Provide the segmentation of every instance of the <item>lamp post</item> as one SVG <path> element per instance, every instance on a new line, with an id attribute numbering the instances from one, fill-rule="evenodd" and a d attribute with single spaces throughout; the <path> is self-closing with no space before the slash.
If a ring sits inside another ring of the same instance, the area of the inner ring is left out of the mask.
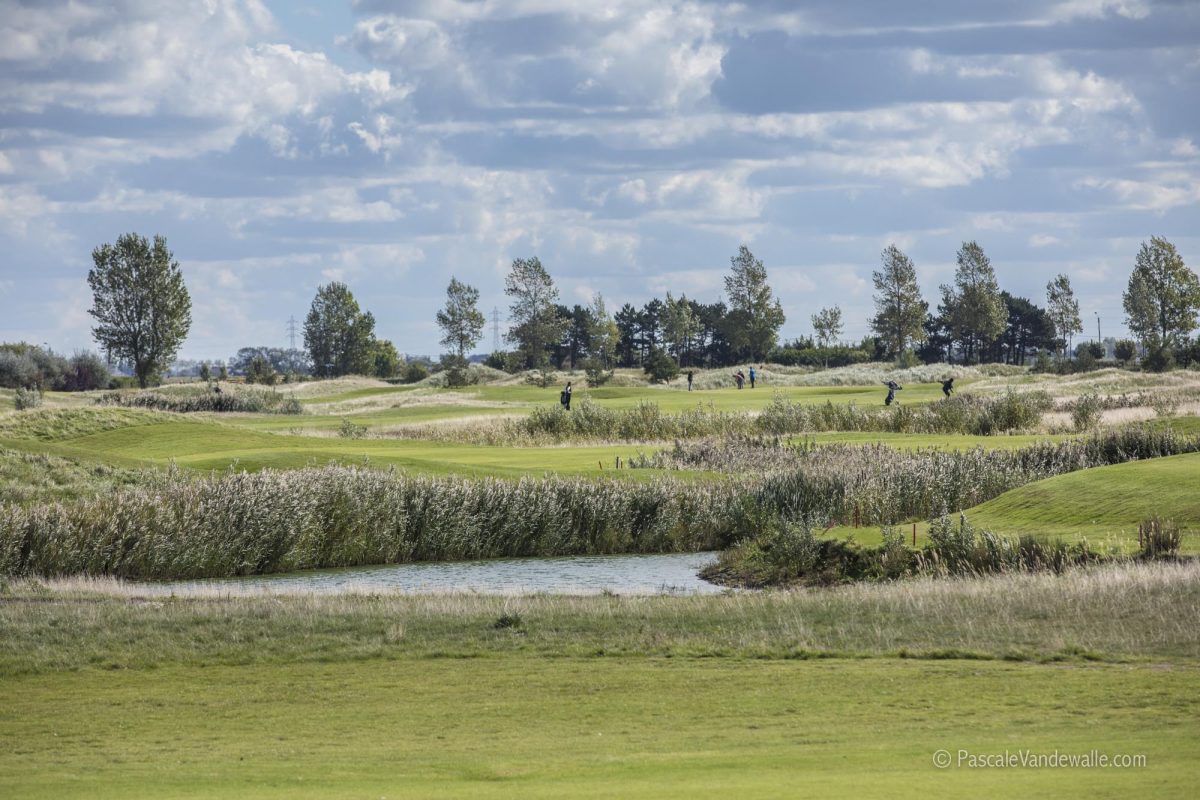
<path id="1" fill-rule="evenodd" d="M 1103 346 L 1101 335 L 1100 319 L 1098 311 L 1094 312 L 1096 317 L 1097 327 L 1097 342 L 1102 348 Z M 1105 356 L 1107 356 L 1107 352 L 1105 352 Z"/>

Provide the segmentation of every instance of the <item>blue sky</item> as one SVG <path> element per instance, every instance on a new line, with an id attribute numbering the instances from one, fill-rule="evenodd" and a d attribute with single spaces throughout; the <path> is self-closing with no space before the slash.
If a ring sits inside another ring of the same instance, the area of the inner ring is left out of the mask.
<path id="1" fill-rule="evenodd" d="M 451 274 L 480 288 L 484 307 L 504 306 L 503 277 L 512 258 L 538 255 L 557 280 L 565 303 L 584 302 L 600 291 L 612 305 L 680 292 L 707 302 L 719 298 L 731 255 L 745 242 L 763 259 L 788 316 L 784 336 L 808 333 L 810 314 L 836 302 L 846 313 L 848 339 L 863 336 L 872 305 L 870 275 L 891 241 L 912 256 L 929 300 L 951 275 L 960 242 L 976 239 L 992 259 L 1003 288 L 1042 303 L 1047 279 L 1061 270 L 1074 282 L 1090 336 L 1099 311 L 1105 336 L 1123 331 L 1120 296 L 1140 242 L 1158 234 L 1173 240 L 1190 266 L 1200 265 L 1200 3 L 1103 0 L 896 3 L 891 0 L 727 3 L 618 0 L 359 0 L 355 2 L 0 1 L 0 339 L 45 342 L 62 351 L 91 346 L 87 273 L 92 248 L 127 231 L 166 235 L 192 291 L 194 324 L 182 356 L 220 359 L 247 345 L 284 345 L 287 317 L 302 318 L 319 283 L 343 279 L 378 320 L 377 332 L 410 353 L 437 353 L 436 312 Z"/>

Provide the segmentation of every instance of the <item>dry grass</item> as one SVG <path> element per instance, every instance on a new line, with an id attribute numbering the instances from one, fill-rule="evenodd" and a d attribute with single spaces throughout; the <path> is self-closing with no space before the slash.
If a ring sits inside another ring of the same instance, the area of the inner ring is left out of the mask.
<path id="1" fill-rule="evenodd" d="M 166 596 L 153 586 L 91 579 L 9 583 L 0 603 L 0 629 L 7 631 L 0 653 L 9 673 L 115 660 L 129 666 L 176 662 L 217 663 L 325 659 L 359 655 L 410 657 L 437 654 L 473 655 L 518 650 L 546 655 L 732 655 L 756 657 L 794 657 L 798 655 L 895 655 L 1024 659 L 1076 658 L 1126 660 L 1200 657 L 1200 563 L 1119 564 L 1070 571 L 1060 576 L 1020 574 L 965 579 L 917 580 L 816 590 L 653 597 L 428 594 L 410 595 L 346 592 L 333 595 L 195 589 Z M 497 633 L 493 622 L 503 615 L 521 620 L 519 636 Z"/>

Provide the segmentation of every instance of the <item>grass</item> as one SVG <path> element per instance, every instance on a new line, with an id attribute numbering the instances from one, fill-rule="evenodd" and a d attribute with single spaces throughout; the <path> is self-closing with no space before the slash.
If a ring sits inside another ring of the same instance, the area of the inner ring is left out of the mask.
<path id="1" fill-rule="evenodd" d="M 781 787 L 822 796 L 1191 796 L 1200 742 L 1195 735 L 1200 582 L 1197 565 L 1128 566 L 1070 574 L 848 587 L 828 591 L 669 598 L 420 596 L 154 597 L 112 582 L 10 583 L 0 602 L 0 795 L 16 797 L 562 797 L 779 796 Z M 1137 769 L 935 769 L 935 750 L 1145 753 L 1148 766 Z"/>
<path id="2" fill-rule="evenodd" d="M 1200 563 L 1118 564 L 1056 575 L 1017 573 L 983 578 L 859 584 L 818 591 L 739 593 L 672 597 L 301 594 L 266 596 L 260 587 L 165 590 L 153 584 L 120 583 L 111 579 L 63 579 L 34 584 L 10 580 L 0 600 L 0 676 L 95 668 L 118 670 L 150 668 L 434 657 L 491 658 L 520 653 L 549 658 L 589 656 L 751 658 L 945 656 L 1042 661 L 1083 658 L 1110 662 L 1200 659 L 1200 642 L 1194 622 L 1200 612 Z M 516 635 L 499 632 L 493 623 L 504 613 L 522 620 Z"/>
<path id="3" fill-rule="evenodd" d="M 1191 796 L 1199 748 L 1193 735 L 1198 706 L 1195 668 L 957 663 L 541 659 L 511 658 L 374 661 L 272 667 L 166 668 L 152 671 L 67 673 L 8 681 L 0 690 L 4 747 L 0 753 L 0 794 L 21 798 L 252 797 L 267 798 L 402 797 L 556 798 L 568 796 L 643 798 L 713 796 L 778 797 L 781 787 L 817 796 L 912 797 L 939 795 L 1054 797 Z M 992 752 L 1007 747 L 1041 751 L 1145 753 L 1148 767 L 1128 770 L 936 770 L 931 753 L 942 748 Z"/>
<path id="4" fill-rule="evenodd" d="M 1100 468 L 1059 476 L 1014 489 L 969 511 L 968 515 L 976 525 L 1007 534 L 1031 533 L 1041 537 L 1084 538 L 1099 539 L 1120 537 L 1125 540 L 1136 539 L 1137 524 L 1154 515 L 1178 522 L 1186 531 L 1184 549 L 1194 552 L 1200 548 L 1200 479 L 1200 454 L 1187 454 Z"/>

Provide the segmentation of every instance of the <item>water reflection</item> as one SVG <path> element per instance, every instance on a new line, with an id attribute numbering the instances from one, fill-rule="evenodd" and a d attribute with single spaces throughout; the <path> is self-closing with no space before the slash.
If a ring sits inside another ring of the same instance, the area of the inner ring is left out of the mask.
<path id="1" fill-rule="evenodd" d="M 346 591 L 424 593 L 467 592 L 491 594 L 593 594 L 609 591 L 619 594 L 672 594 L 717 593 L 725 589 L 697 578 L 697 571 L 717 558 L 714 552 L 699 553 L 504 559 L 458 562 L 438 562 L 337 569 L 244 578 L 219 579 L 158 584 L 158 590 L 184 592 L 197 589 L 242 592 L 302 592 L 335 593 Z"/>

